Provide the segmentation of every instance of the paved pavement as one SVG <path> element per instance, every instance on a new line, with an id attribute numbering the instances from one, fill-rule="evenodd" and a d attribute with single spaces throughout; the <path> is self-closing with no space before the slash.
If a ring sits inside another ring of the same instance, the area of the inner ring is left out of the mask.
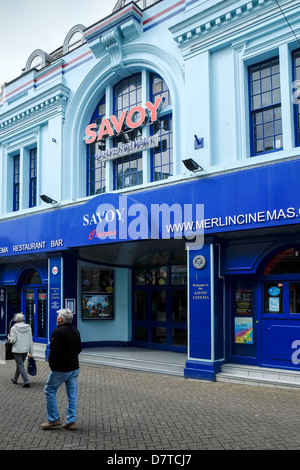
<path id="1" fill-rule="evenodd" d="M 26 389 L 20 384 L 15 385 L 10 382 L 14 368 L 14 361 L 7 361 L 6 365 L 0 365 L 0 450 L 64 450 L 151 451 L 157 454 L 186 454 L 192 450 L 300 450 L 300 391 L 191 380 L 179 377 L 82 364 L 79 378 L 78 411 L 77 431 L 71 431 L 60 428 L 46 431 L 40 429 L 40 424 L 46 420 L 46 407 L 43 389 L 49 370 L 47 362 L 38 362 L 38 375 L 31 379 L 31 387 Z M 61 388 L 58 394 L 62 421 L 64 420 L 66 404 L 65 390 Z"/>

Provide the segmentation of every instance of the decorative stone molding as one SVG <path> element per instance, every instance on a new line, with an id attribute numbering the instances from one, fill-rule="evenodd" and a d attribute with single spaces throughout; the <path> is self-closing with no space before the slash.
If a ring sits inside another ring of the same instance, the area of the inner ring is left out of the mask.
<path id="1" fill-rule="evenodd" d="M 53 106 L 62 105 L 64 108 L 67 103 L 69 91 L 66 87 L 60 87 L 52 93 L 52 95 L 44 98 L 37 103 L 31 104 L 27 103 L 27 109 L 17 112 L 13 115 L 11 115 L 3 120 L 0 124 L 0 132 L 8 128 L 13 125 L 18 123 L 43 111 L 46 111 Z"/>
<path id="2" fill-rule="evenodd" d="M 133 2 L 129 6 L 117 14 L 113 14 L 109 17 L 86 29 L 84 33 L 84 37 L 93 53 L 97 58 L 101 56 L 106 52 L 110 55 L 112 62 L 112 68 L 120 65 L 122 69 L 122 46 L 125 41 L 131 41 L 136 38 L 141 34 L 142 22 L 142 12 Z"/>
<path id="3" fill-rule="evenodd" d="M 269 4 L 274 8 L 274 4 L 273 0 L 246 0 L 237 7 L 230 6 L 227 11 L 224 7 L 222 14 L 218 13 L 212 14 L 207 11 L 207 15 L 201 14 L 199 17 L 198 25 L 190 29 L 184 21 L 180 24 L 169 29 L 173 34 L 174 39 L 179 47 L 185 47 L 201 38 L 210 34 L 214 36 L 221 27 L 225 27 L 231 23 L 233 28 L 234 23 L 239 27 L 237 20 L 245 17 L 246 18 L 249 13 L 253 11 L 260 11 L 263 6 Z M 193 18 L 193 26 L 197 21 L 197 15 L 195 14 Z"/>
<path id="4" fill-rule="evenodd" d="M 101 37 L 101 42 L 104 47 L 106 51 L 109 55 L 111 60 L 111 65 L 112 69 L 118 73 L 119 69 L 119 75 L 123 76 L 127 75 L 123 62 L 122 43 L 122 36 L 118 28 L 112 30 L 107 34 Z"/>

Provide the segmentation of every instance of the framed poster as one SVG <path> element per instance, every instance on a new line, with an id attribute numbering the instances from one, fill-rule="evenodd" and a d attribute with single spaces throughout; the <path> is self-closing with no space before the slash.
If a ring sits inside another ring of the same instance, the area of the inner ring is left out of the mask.
<path id="1" fill-rule="evenodd" d="M 82 320 L 114 320 L 114 270 L 108 269 L 82 269 Z"/>
<path id="2" fill-rule="evenodd" d="M 246 316 L 252 315 L 252 290 L 247 288 L 240 288 L 235 290 L 235 315 L 239 316 L 242 315 L 248 315 Z"/>

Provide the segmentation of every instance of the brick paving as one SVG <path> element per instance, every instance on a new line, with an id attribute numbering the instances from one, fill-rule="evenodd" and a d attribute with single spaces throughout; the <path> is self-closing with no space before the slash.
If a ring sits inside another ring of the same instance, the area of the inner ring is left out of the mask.
<path id="1" fill-rule="evenodd" d="M 44 431 L 39 427 L 46 419 L 46 407 L 43 389 L 49 370 L 48 363 L 38 362 L 38 375 L 31 379 L 31 388 L 25 390 L 21 384 L 13 385 L 10 380 L 15 366 L 13 361 L 7 361 L 6 365 L 0 365 L 0 450 L 75 450 L 140 451 L 145 450 L 157 452 L 199 450 L 300 450 L 300 391 L 191 380 L 177 377 L 82 364 L 79 379 L 77 431 L 70 431 L 60 428 Z M 65 391 L 62 387 L 58 394 L 61 419 L 65 419 L 66 400 Z"/>

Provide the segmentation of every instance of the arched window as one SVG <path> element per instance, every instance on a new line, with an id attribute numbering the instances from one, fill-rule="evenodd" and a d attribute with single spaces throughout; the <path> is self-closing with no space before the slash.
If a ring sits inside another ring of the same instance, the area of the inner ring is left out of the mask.
<path id="1" fill-rule="evenodd" d="M 281 275 L 285 274 L 289 274 L 300 273 L 300 247 L 295 247 L 289 248 L 277 254 L 268 262 L 263 271 L 263 275 L 281 274 Z"/>
<path id="2" fill-rule="evenodd" d="M 25 71 L 28 71 L 34 68 L 35 69 L 39 70 L 43 68 L 53 62 L 54 58 L 42 50 L 40 49 L 35 49 L 37 50 L 33 51 L 27 60 L 25 67 Z"/>
<path id="3" fill-rule="evenodd" d="M 71 28 L 65 38 L 63 45 L 63 54 L 68 54 L 66 53 L 70 52 L 80 46 L 85 42 L 84 38 L 83 33 L 85 26 L 81 24 L 77 24 Z"/>
<path id="4" fill-rule="evenodd" d="M 123 79 L 104 93 L 93 114 L 90 122 L 97 125 L 97 138 L 91 143 L 87 143 L 87 195 L 93 195 L 105 192 L 107 185 L 113 190 L 125 189 L 149 182 L 165 179 L 173 174 L 172 110 L 172 104 L 169 90 L 164 80 L 158 75 L 154 73 L 139 72 Z M 140 109 L 145 107 L 145 102 L 156 103 L 159 97 L 163 97 L 163 105 L 157 113 L 157 120 L 152 122 L 148 115 L 144 121 L 139 124 L 142 116 L 140 111 L 132 112 L 135 108 Z M 107 182 L 110 173 L 105 170 L 109 161 L 112 165 L 112 181 Z M 132 127 L 128 127 L 125 116 L 130 112 Z M 102 139 L 98 140 L 100 129 L 107 131 Z M 112 110 L 113 119 L 107 120 L 109 113 L 105 110 Z M 113 124 L 123 122 L 122 128 Z M 149 169 L 145 175 L 145 168 Z"/>
<path id="5" fill-rule="evenodd" d="M 30 65 L 30 69 L 34 68 L 38 70 L 40 70 L 42 67 L 42 57 L 40 55 L 36 55 L 32 60 Z"/>

